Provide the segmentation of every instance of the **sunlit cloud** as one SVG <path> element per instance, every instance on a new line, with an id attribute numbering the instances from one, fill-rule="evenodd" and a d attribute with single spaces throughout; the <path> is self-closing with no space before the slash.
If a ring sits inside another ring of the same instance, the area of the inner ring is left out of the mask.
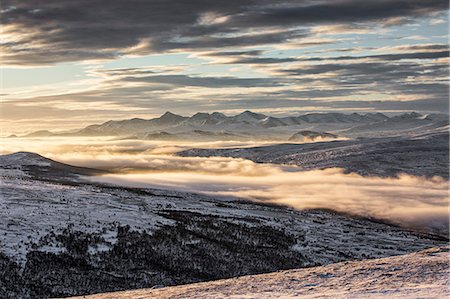
<path id="1" fill-rule="evenodd" d="M 442 233 L 446 231 L 449 217 L 447 204 L 448 182 L 440 178 L 427 179 L 405 175 L 395 178 L 362 177 L 355 174 L 344 174 L 342 169 L 332 169 L 303 172 L 285 170 L 278 166 L 253 164 L 243 160 L 218 161 L 206 158 L 202 161 L 192 160 L 171 161 L 171 166 L 165 165 L 161 168 L 143 173 L 116 174 L 93 178 L 93 181 L 137 187 L 150 187 L 167 188 L 192 192 L 200 192 L 212 195 L 239 197 L 258 202 L 273 203 L 301 210 L 315 208 L 331 209 L 361 216 L 382 219 L 408 227 L 437 230 Z M 157 160 L 156 165 L 161 166 L 165 164 Z M 186 167 L 195 164 L 195 169 Z M 177 170 L 172 169 L 173 164 Z"/>
<path id="2" fill-rule="evenodd" d="M 254 201 L 284 205 L 297 209 L 321 208 L 332 209 L 362 216 L 379 218 L 409 227 L 417 227 L 445 231 L 448 227 L 448 181 L 440 177 L 428 178 L 416 177 L 402 174 L 396 178 L 365 177 L 355 174 L 345 174 L 342 169 L 331 169 L 308 171 L 302 171 L 298 168 L 271 164 L 260 164 L 244 159 L 225 158 L 181 157 L 174 155 L 177 151 L 194 147 L 210 148 L 263 145 L 271 142 L 238 142 L 232 141 L 222 142 L 162 142 L 131 140 L 116 140 L 104 138 L 59 138 L 9 139 L 7 144 L 2 144 L 2 154 L 23 150 L 33 151 L 56 160 L 74 165 L 106 169 L 115 173 L 91 179 L 95 181 L 135 187 L 153 187 L 205 193 L 212 195 L 239 197 Z"/>

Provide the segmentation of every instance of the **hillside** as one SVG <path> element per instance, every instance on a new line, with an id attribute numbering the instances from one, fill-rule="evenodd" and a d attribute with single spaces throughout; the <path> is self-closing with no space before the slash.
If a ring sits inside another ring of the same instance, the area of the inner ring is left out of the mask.
<path id="1" fill-rule="evenodd" d="M 310 210 L 298 211 L 284 207 L 251 203 L 237 198 L 227 198 L 164 190 L 130 188 L 92 183 L 75 173 L 70 174 L 67 167 L 63 176 L 48 176 L 48 172 L 58 171 L 59 163 L 31 153 L 19 153 L 0 157 L 0 182 L 2 193 L 0 201 L 0 266 L 3 270 L 0 275 L 0 298 L 36 298 L 57 297 L 150 287 L 156 285 L 168 286 L 297 268 L 316 266 L 357 259 L 378 258 L 403 254 L 446 244 L 448 240 L 438 236 L 418 233 L 378 221 L 324 210 Z"/>
<path id="2" fill-rule="evenodd" d="M 448 265 L 449 253 L 449 247 L 441 247 L 401 256 L 370 260 L 346 262 L 305 269 L 298 269 L 259 275 L 247 276 L 224 280 L 157 289 L 147 289 L 94 295 L 82 297 L 88 299 L 108 299 L 115 298 L 119 299 L 182 298 L 290 298 L 402 298 L 406 299 L 419 298 L 448 298 L 449 292 L 448 288 L 450 271 Z"/>
<path id="3" fill-rule="evenodd" d="M 343 168 L 348 172 L 354 172 L 364 176 L 374 175 L 384 177 L 396 176 L 402 173 L 428 177 L 439 176 L 449 179 L 448 163 L 449 159 L 449 137 L 448 132 L 439 132 L 433 133 L 409 136 L 376 138 L 365 138 L 350 140 L 344 140 L 303 144 L 280 144 L 247 148 L 205 149 L 192 149 L 179 152 L 178 155 L 188 157 L 211 157 L 216 156 L 248 159 L 260 163 L 270 163 L 294 165 L 300 166 L 303 170 L 322 169 L 333 167 Z"/>
<path id="4" fill-rule="evenodd" d="M 69 179 L 73 180 L 81 176 L 97 175 L 107 173 L 104 171 L 90 168 L 74 166 L 58 162 L 42 156 L 36 153 L 28 152 L 18 152 L 5 155 L 0 155 L 0 175 L 15 177 L 38 177 L 41 179 L 45 179 L 60 180 Z"/>
<path id="5" fill-rule="evenodd" d="M 338 136 L 337 135 L 325 132 L 318 132 L 305 130 L 296 133 L 289 138 L 288 141 L 294 142 L 299 141 L 322 141 L 334 139 L 338 138 Z"/>

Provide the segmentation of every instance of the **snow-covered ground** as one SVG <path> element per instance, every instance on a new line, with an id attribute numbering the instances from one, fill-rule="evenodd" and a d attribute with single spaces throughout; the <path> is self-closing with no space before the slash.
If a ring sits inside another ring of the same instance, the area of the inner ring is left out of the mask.
<path id="1" fill-rule="evenodd" d="M 305 170 L 318 169 L 324 169 L 332 167 L 340 167 L 349 172 L 354 172 L 362 175 L 395 176 L 401 173 L 406 173 L 411 175 L 428 177 L 439 176 L 449 179 L 449 138 L 448 127 L 444 131 L 440 129 L 426 134 L 414 134 L 410 136 L 383 137 L 302 144 L 281 144 L 248 148 L 206 149 L 193 149 L 180 152 L 179 156 L 190 157 L 211 157 L 216 156 L 248 159 L 260 163 L 270 163 L 292 165 L 296 165 Z"/>
<path id="2" fill-rule="evenodd" d="M 137 140 L 92 140 L 64 138 L 49 139 L 22 139 L 7 147 L 3 152 L 31 149 L 78 167 L 57 162 L 34 153 L 24 152 L 0 156 L 0 298 L 37 298 L 60 297 L 155 287 L 165 287 L 241 276 L 221 286 L 221 281 L 150 292 L 163 298 L 181 296 L 246 298 L 312 296 L 347 297 L 349 289 L 354 297 L 419 297 L 431 292 L 434 298 L 444 295 L 441 263 L 443 251 L 377 261 L 349 262 L 350 261 L 391 257 L 449 244 L 439 219 L 447 213 L 448 165 L 448 122 L 446 117 L 407 115 L 388 118 L 381 115 L 366 115 L 360 124 L 361 115 L 306 115 L 298 125 L 292 118 L 283 119 L 291 125 L 259 130 L 269 139 L 262 142 L 238 142 L 232 141 L 213 143 L 195 142 L 179 144 Z M 305 130 L 334 128 L 334 133 L 346 140 L 305 144 L 273 144 L 275 140 L 292 135 L 300 127 Z M 425 223 L 440 235 L 422 233 L 358 215 L 394 219 L 373 212 L 379 207 Z M 110 170 L 125 175 L 146 175 L 145 180 L 125 184 L 121 177 L 112 183 Z M 232 121 L 256 117 L 254 122 L 277 123 L 276 119 L 245 113 Z M 220 143 L 230 147 L 272 144 L 262 147 L 217 149 Z M 288 269 L 300 269 L 259 276 L 242 276 Z M 198 147 L 203 143 L 208 149 L 195 149 L 174 155 L 178 150 Z M 353 213 L 353 216 L 328 210 L 304 208 L 329 208 Z M 176 118 L 176 122 L 186 120 L 169 114 L 164 120 Z M 107 122 L 114 131 L 121 123 Z M 325 201 L 325 205 L 304 205 L 311 202 Z M 419 284 L 416 268 L 425 277 Z M 359 135 L 375 137 L 357 139 Z M 196 119 L 213 115 L 199 115 Z"/>
<path id="3" fill-rule="evenodd" d="M 97 299 L 132 299 L 197 298 L 201 299 L 214 298 L 244 298 L 248 299 L 279 298 L 399 298 L 407 299 L 422 298 L 448 298 L 450 294 L 449 285 L 450 281 L 449 260 L 449 247 L 438 247 L 406 255 L 377 259 L 337 263 L 325 266 L 276 272 L 268 274 L 254 275 L 216 281 L 199 283 L 159 289 L 146 289 L 85 296 L 76 298 Z"/>
<path id="4" fill-rule="evenodd" d="M 172 285 L 294 268 L 322 265 L 348 260 L 384 257 L 403 254 L 448 243 L 444 238 L 412 232 L 398 227 L 370 220 L 322 210 L 297 211 L 289 208 L 257 204 L 229 197 L 213 197 L 191 193 L 144 188 L 140 189 L 90 183 L 70 171 L 84 172 L 82 168 L 75 168 L 52 161 L 31 153 L 21 153 L 14 156 L 0 157 L 1 179 L 0 214 L 0 265 L 5 271 L 0 277 L 0 285 L 8 286 L 0 289 L 0 297 L 15 298 L 63 296 L 148 287 L 156 285 Z M 46 174 L 53 171 L 53 166 L 58 172 L 58 178 Z M 14 165 L 8 163 L 14 158 Z"/>
<path id="5" fill-rule="evenodd" d="M 1 181 L 0 215 L 0 247 L 3 252 L 19 261 L 25 261 L 26 254 L 31 250 L 33 243 L 39 243 L 40 239 L 51 232 L 58 232 L 70 226 L 75 230 L 91 233 L 103 231 L 105 235 L 112 235 L 119 225 L 128 225 L 135 230 L 153 231 L 166 225 L 173 225 L 177 222 L 160 215 L 164 211 L 195 212 L 210 216 L 222 217 L 231 223 L 242 222 L 256 226 L 268 226 L 283 229 L 299 237 L 296 244 L 292 248 L 307 256 L 310 264 L 324 264 L 344 260 L 348 257 L 357 258 L 390 256 L 421 249 L 441 242 L 420 234 L 414 234 L 397 227 L 320 210 L 300 211 L 284 208 L 257 205 L 249 202 L 238 202 L 229 198 L 212 197 L 196 194 L 164 190 L 146 189 L 135 189 L 86 184 L 66 184 L 46 182 L 25 178 L 9 178 L 3 177 Z M 59 244 L 45 244 L 46 250 L 53 247 L 57 250 Z M 340 253 L 336 254 L 337 247 Z"/>

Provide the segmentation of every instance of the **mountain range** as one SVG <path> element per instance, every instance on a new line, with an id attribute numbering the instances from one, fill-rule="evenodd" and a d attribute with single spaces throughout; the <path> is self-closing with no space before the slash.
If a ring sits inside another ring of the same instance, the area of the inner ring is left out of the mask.
<path id="1" fill-rule="evenodd" d="M 363 114 L 357 113 L 348 114 L 340 113 L 310 113 L 297 116 L 275 117 L 253 112 L 248 110 L 236 115 L 228 116 L 220 112 L 208 113 L 199 112 L 189 117 L 178 115 L 168 112 L 157 118 L 149 119 L 135 118 L 117 121 L 111 120 L 104 123 L 91 125 L 76 131 L 57 133 L 46 131 L 36 131 L 24 137 L 69 136 L 120 136 L 133 137 L 141 139 L 181 139 L 185 138 L 216 139 L 236 139 L 274 134 L 289 137 L 302 130 L 321 131 L 331 131 L 340 135 L 356 135 L 375 130 L 381 131 L 401 129 L 406 130 L 429 126 L 440 127 L 448 125 L 448 115 L 442 114 L 432 114 L 424 115 L 414 112 L 389 117 L 382 113 L 367 113 Z"/>

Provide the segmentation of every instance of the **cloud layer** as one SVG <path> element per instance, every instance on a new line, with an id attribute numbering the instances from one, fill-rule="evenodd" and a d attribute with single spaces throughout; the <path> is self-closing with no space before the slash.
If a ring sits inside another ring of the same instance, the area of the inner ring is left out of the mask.
<path id="1" fill-rule="evenodd" d="M 107 59 L 126 54 L 147 54 L 170 50 L 198 49 L 276 44 L 301 39 L 309 34 L 309 30 L 300 27 L 322 24 L 348 24 L 358 22 L 364 23 L 377 21 L 388 24 L 392 20 L 416 18 L 425 16 L 448 9 L 448 1 L 442 0 L 423 1 L 419 0 L 374 0 L 362 2 L 357 0 L 335 1 L 305 1 L 287 0 L 274 2 L 265 0 L 217 1 L 200 0 L 196 1 L 151 0 L 111 1 L 94 0 L 68 1 L 23 1 L 5 0 L 2 4 L 2 24 L 7 38 L 3 44 L 4 63 L 29 64 L 42 64 L 91 59 Z"/>
<path id="2" fill-rule="evenodd" d="M 441 232 L 448 232 L 448 181 L 438 177 L 430 179 L 405 175 L 395 178 L 362 177 L 355 174 L 344 174 L 341 169 L 330 169 L 304 172 L 294 167 L 254 163 L 248 160 L 217 157 L 213 158 L 183 157 L 172 156 L 171 153 L 189 147 L 215 147 L 255 145 L 246 143 L 189 143 L 178 145 L 171 143 L 156 143 L 148 141 L 120 141 L 91 139 L 55 138 L 53 139 L 33 139 L 32 143 L 26 140 L 16 140 L 3 149 L 7 152 L 23 150 L 31 150 L 60 161 L 76 165 L 115 170 L 116 174 L 98 177 L 93 180 L 114 184 L 141 187 L 155 187 L 194 192 L 202 192 L 214 195 L 239 197 L 289 206 L 297 209 L 318 208 L 327 208 L 363 216 L 380 218 L 411 227 L 417 227 L 435 230 Z"/>

